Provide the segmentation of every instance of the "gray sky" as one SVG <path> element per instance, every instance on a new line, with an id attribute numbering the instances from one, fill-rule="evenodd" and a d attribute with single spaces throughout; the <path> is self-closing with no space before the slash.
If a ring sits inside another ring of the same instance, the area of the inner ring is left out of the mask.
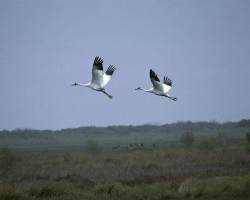
<path id="1" fill-rule="evenodd" d="M 207 1 L 193 0 L 149 0 L 145 1 L 99 0 L 80 1 L 72 0 L 0 0 L 0 129 L 28 128 L 45 129 L 59 129 L 63 128 L 94 125 L 99 126 L 153 123 L 157 124 L 168 123 L 184 120 L 200 121 L 207 120 L 227 121 L 250 117 L 250 0 L 211 0 Z M 104 59 L 105 70 L 108 64 L 116 64 L 117 70 L 107 88 L 114 97 L 112 100 L 87 88 L 70 87 L 71 83 L 76 81 L 85 83 L 91 79 L 91 69 L 94 57 L 98 55 Z M 137 86 L 150 87 L 149 68 L 154 68 L 161 80 L 165 74 L 173 80 L 173 87 L 170 94 L 179 98 L 177 102 L 164 98 L 134 90 Z"/>

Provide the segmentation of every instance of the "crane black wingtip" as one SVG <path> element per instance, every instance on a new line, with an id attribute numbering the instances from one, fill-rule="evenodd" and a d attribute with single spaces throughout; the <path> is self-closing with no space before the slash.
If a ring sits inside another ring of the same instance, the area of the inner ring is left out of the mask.
<path id="1" fill-rule="evenodd" d="M 97 56 L 96 56 L 94 60 L 94 61 L 93 65 L 97 67 L 98 70 L 103 70 L 103 59 L 101 57 Z"/>
<path id="2" fill-rule="evenodd" d="M 164 76 L 164 80 L 163 83 L 169 86 L 172 86 L 172 80 L 169 78 Z"/>
<path id="3" fill-rule="evenodd" d="M 151 69 L 150 70 L 150 78 L 155 80 L 156 81 L 160 82 L 159 78 L 158 77 L 155 72 Z"/>
<path id="4" fill-rule="evenodd" d="M 117 68 L 113 65 L 109 65 L 109 66 L 106 72 L 107 75 L 112 76 L 113 74 L 116 69 Z"/>

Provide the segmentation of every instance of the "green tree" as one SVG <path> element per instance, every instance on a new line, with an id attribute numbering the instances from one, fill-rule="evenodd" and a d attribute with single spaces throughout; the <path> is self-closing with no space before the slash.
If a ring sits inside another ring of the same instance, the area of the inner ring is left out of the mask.
<path id="1" fill-rule="evenodd" d="M 216 139 L 214 138 L 205 138 L 201 139 L 198 145 L 198 148 L 202 150 L 213 150 L 215 148 L 216 144 Z"/>
<path id="2" fill-rule="evenodd" d="M 0 149 L 0 176 L 7 176 L 13 168 L 15 164 L 15 156 L 13 152 L 11 150 L 3 148 L 4 149 Z"/>
<path id="3" fill-rule="evenodd" d="M 238 124 L 239 127 L 246 127 L 250 126 L 250 120 L 246 119 L 243 119 L 239 121 Z"/>
<path id="4" fill-rule="evenodd" d="M 99 154 L 101 152 L 101 148 L 98 143 L 97 141 L 93 140 L 88 140 L 87 145 L 87 150 L 90 154 L 95 155 Z"/>
<path id="5" fill-rule="evenodd" d="M 246 151 L 249 152 L 250 152 L 250 131 L 246 133 Z"/>
<path id="6" fill-rule="evenodd" d="M 191 147 L 194 141 L 194 136 L 192 132 L 188 131 L 189 132 L 186 132 L 181 135 L 180 142 L 186 147 Z"/>
<path id="7" fill-rule="evenodd" d="M 222 146 L 226 144 L 226 136 L 224 132 L 218 132 L 218 133 L 215 139 L 217 144 L 218 145 Z"/>

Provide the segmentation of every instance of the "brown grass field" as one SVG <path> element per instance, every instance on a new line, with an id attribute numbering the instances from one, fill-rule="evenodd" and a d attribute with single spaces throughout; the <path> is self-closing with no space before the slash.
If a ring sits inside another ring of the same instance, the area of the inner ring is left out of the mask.
<path id="1" fill-rule="evenodd" d="M 112 138 L 98 137 L 86 140 L 82 146 L 62 146 L 55 148 L 51 148 L 50 138 L 48 140 L 49 146 L 40 146 L 36 149 L 32 138 L 32 144 L 26 148 L 17 148 L 5 146 L 0 148 L 0 200 L 104 200 L 164 200 L 173 199 L 180 200 L 191 199 L 210 200 L 214 199 L 231 200 L 235 199 L 244 200 L 250 199 L 250 154 L 246 147 L 246 141 L 243 136 L 238 140 L 223 141 L 218 143 L 218 140 L 210 139 L 199 143 L 200 135 L 191 147 L 180 145 L 166 145 L 160 140 L 150 142 L 149 138 L 143 145 L 126 143 L 128 141 L 141 140 L 137 136 L 131 135 L 132 139 L 128 140 L 123 136 L 117 139 L 111 145 Z M 20 143 L 20 139 L 6 139 L 6 134 L 2 140 L 13 141 L 12 145 Z M 24 140 L 29 144 L 31 135 L 26 135 Z M 168 142 L 169 137 L 161 139 Z M 74 136 L 70 135 L 67 140 Z M 176 141 L 180 140 L 176 137 Z"/>

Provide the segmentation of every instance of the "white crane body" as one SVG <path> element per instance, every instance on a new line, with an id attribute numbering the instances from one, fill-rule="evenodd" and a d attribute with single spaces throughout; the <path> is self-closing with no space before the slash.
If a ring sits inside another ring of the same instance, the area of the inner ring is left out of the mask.
<path id="1" fill-rule="evenodd" d="M 163 82 L 164 83 L 161 83 L 158 77 L 155 72 L 151 69 L 150 70 L 150 79 L 153 86 L 153 88 L 147 89 L 146 89 L 139 87 L 135 89 L 137 90 L 141 90 L 146 92 L 156 94 L 154 95 L 163 96 L 169 98 L 172 100 L 177 101 L 177 98 L 175 97 L 170 97 L 168 93 L 172 87 L 172 80 L 167 77 L 164 77 Z"/>
<path id="2" fill-rule="evenodd" d="M 105 88 L 105 87 L 111 79 L 111 78 L 113 74 L 116 69 L 113 65 L 110 65 L 105 73 L 103 71 L 103 60 L 99 57 L 95 57 L 92 69 L 92 78 L 91 82 L 87 83 L 88 84 L 76 83 L 72 84 L 72 86 L 84 86 L 96 91 L 102 92 L 110 98 L 112 98 L 112 95 L 108 94 Z"/>

